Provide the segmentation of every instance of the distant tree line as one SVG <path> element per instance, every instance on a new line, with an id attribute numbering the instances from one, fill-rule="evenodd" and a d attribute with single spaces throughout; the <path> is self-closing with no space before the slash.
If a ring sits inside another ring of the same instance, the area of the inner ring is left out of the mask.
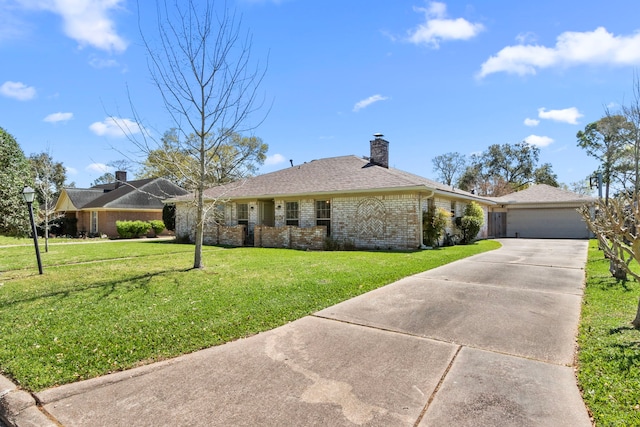
<path id="1" fill-rule="evenodd" d="M 466 156 L 457 152 L 452 152 L 437 156 L 432 160 L 434 170 L 442 182 L 448 185 L 483 196 L 490 196 L 497 197 L 524 189 L 533 184 L 545 184 L 557 187 L 560 185 L 550 163 L 544 163 L 538 167 L 540 149 L 536 146 L 523 142 L 512 144 L 495 144 L 490 146 L 483 152 Z"/>

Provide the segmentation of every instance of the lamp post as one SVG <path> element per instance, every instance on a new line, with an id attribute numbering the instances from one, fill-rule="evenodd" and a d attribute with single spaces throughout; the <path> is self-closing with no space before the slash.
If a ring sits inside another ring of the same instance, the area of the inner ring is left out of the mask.
<path id="1" fill-rule="evenodd" d="M 31 226 L 37 260 L 39 272 L 39 274 L 43 274 L 43 272 L 39 249 L 37 237 L 37 232 L 33 212 L 32 204 L 35 198 L 35 191 L 27 186 L 23 189 L 23 193 L 22 193 L 24 201 L 27 203 L 29 211 Z"/>

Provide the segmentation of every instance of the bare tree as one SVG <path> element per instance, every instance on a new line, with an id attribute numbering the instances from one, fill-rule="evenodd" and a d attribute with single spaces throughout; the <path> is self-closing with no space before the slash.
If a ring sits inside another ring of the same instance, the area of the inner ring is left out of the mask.
<path id="1" fill-rule="evenodd" d="M 632 191 L 637 194 L 640 190 L 640 80 L 637 75 L 634 75 L 632 98 L 631 102 L 622 106 L 622 114 L 626 120 L 627 124 L 626 142 L 622 159 L 622 164 L 619 169 L 623 172 L 623 176 L 621 179 L 622 185 L 625 191 Z"/>
<path id="2" fill-rule="evenodd" d="M 458 152 L 450 152 L 434 157 L 432 160 L 433 166 L 433 170 L 439 174 L 439 179 L 447 185 L 451 186 L 464 171 L 466 167 L 467 161 L 465 156 Z"/>
<path id="3" fill-rule="evenodd" d="M 258 124 L 251 122 L 253 115 L 262 105 L 258 98 L 258 88 L 266 73 L 266 65 L 254 64 L 250 61 L 252 42 L 250 34 L 241 31 L 241 19 L 224 7 L 215 7 L 214 1 L 208 0 L 201 6 L 192 0 L 182 1 L 160 1 L 157 6 L 157 33 L 155 37 L 140 31 L 148 56 L 148 64 L 153 83 L 161 94 L 166 109 L 171 116 L 177 137 L 173 144 L 174 151 L 166 153 L 170 157 L 174 152 L 178 157 L 175 163 L 168 157 L 165 163 L 177 168 L 189 188 L 194 189 L 193 205 L 196 211 L 194 268 L 203 268 L 202 253 L 204 226 L 208 212 L 215 202 L 207 201 L 204 194 L 208 177 L 214 175 L 226 143 L 235 135 L 253 131 Z M 141 138 L 135 141 L 138 148 L 148 155 L 155 149 L 162 147 L 162 143 L 152 138 L 144 131 Z M 184 162 L 182 157 L 185 153 L 194 161 Z M 134 108 L 134 116 L 139 124 L 141 119 Z"/>
<path id="4" fill-rule="evenodd" d="M 610 263 L 610 273 L 618 280 L 626 281 L 628 274 L 640 281 L 640 274 L 636 273 L 629 265 L 633 262 L 640 263 L 640 230 L 637 226 L 640 222 L 640 201 L 636 192 L 630 194 L 624 193 L 618 197 L 610 199 L 608 203 L 602 200 L 597 200 L 594 214 L 589 206 L 584 206 L 579 210 L 588 227 L 598 238 L 599 246 L 604 252 Z M 640 300 L 635 318 L 632 323 L 635 328 L 640 329 Z"/>
<path id="5" fill-rule="evenodd" d="M 51 220 L 55 218 L 55 204 L 66 179 L 66 171 L 62 163 L 54 161 L 48 149 L 47 151 L 37 154 L 32 154 L 29 158 L 34 185 L 39 203 L 39 216 L 42 217 L 44 229 L 45 252 L 48 252 L 48 245 L 50 225 Z"/>
<path id="6" fill-rule="evenodd" d="M 613 128 L 614 132 L 609 132 L 617 137 L 621 134 L 624 153 L 620 155 L 625 159 L 616 168 L 623 173 L 620 178 L 623 190 L 617 196 L 606 201 L 598 200 L 594 215 L 586 205 L 580 209 L 580 213 L 590 229 L 598 238 L 600 247 L 604 252 L 610 263 L 610 271 L 613 277 L 619 280 L 626 280 L 628 274 L 640 282 L 640 275 L 631 267 L 631 263 L 640 263 L 640 83 L 636 75 L 634 82 L 632 103 L 622 106 L 622 116 L 608 116 L 623 124 L 623 132 L 620 132 L 621 125 L 617 122 Z M 632 323 L 635 328 L 640 329 L 640 300 L 635 318 Z"/>

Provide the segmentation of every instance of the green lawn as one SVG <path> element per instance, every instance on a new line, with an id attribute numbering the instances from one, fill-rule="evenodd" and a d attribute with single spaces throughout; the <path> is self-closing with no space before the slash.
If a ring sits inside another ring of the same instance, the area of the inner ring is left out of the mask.
<path id="1" fill-rule="evenodd" d="M 151 240 L 146 242 L 121 242 L 51 245 L 48 253 L 43 253 L 44 276 L 37 273 L 33 247 L 20 246 L 0 248 L 0 371 L 28 390 L 34 391 L 172 357 L 268 330 L 409 275 L 500 246 L 496 241 L 482 241 L 471 245 L 416 252 L 312 252 L 278 249 L 205 247 L 203 255 L 206 269 L 192 271 L 193 246 Z"/>
<path id="2" fill-rule="evenodd" d="M 594 239 L 590 244 L 587 268 L 587 281 L 578 340 L 579 347 L 578 358 L 578 380 L 585 400 L 598 426 L 640 426 L 640 331 L 634 329 L 630 323 L 634 318 L 640 295 L 640 286 L 636 281 L 618 282 L 608 272 L 608 262 L 597 248 L 597 243 Z"/>
<path id="3" fill-rule="evenodd" d="M 0 234 L 0 246 L 11 245 L 33 245 L 33 240 L 31 237 L 27 238 L 21 237 L 21 238 L 2 236 Z M 49 237 L 49 244 L 63 242 L 68 242 L 79 241 L 78 239 L 62 238 L 55 237 L 57 238 Z M 44 240 L 41 236 L 39 239 L 44 247 Z"/>

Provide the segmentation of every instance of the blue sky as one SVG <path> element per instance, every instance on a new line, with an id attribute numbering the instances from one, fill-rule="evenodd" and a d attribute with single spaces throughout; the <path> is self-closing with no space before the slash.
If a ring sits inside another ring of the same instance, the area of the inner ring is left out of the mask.
<path id="1" fill-rule="evenodd" d="M 560 181 L 567 184 L 586 178 L 598 165 L 576 146 L 576 132 L 603 116 L 605 106 L 613 110 L 631 99 L 634 74 L 640 71 L 640 4 L 637 0 L 508 2 L 495 0 L 432 2 L 416 0 L 227 0 L 242 15 L 243 26 L 253 34 L 252 59 L 263 62 L 268 59 L 268 71 L 260 90 L 272 107 L 255 134 L 269 144 L 268 158 L 260 172 L 267 172 L 318 158 L 346 155 L 368 155 L 370 138 L 380 131 L 390 143 L 390 166 L 435 179 L 431 158 L 454 150 L 467 155 L 485 150 L 491 144 L 515 143 L 524 140 L 541 148 L 541 163 L 550 162 Z M 127 0 L 0 0 L 0 112 L 0 125 L 15 137 L 26 155 L 46 151 L 68 168 L 68 179 L 83 188 L 105 172 L 103 166 L 133 149 L 109 117 L 134 125 L 128 94 L 146 125 L 161 133 L 172 126 L 150 77 L 138 29 L 137 3 Z M 140 0 L 142 29 L 152 29 L 155 10 L 151 1 Z"/>

